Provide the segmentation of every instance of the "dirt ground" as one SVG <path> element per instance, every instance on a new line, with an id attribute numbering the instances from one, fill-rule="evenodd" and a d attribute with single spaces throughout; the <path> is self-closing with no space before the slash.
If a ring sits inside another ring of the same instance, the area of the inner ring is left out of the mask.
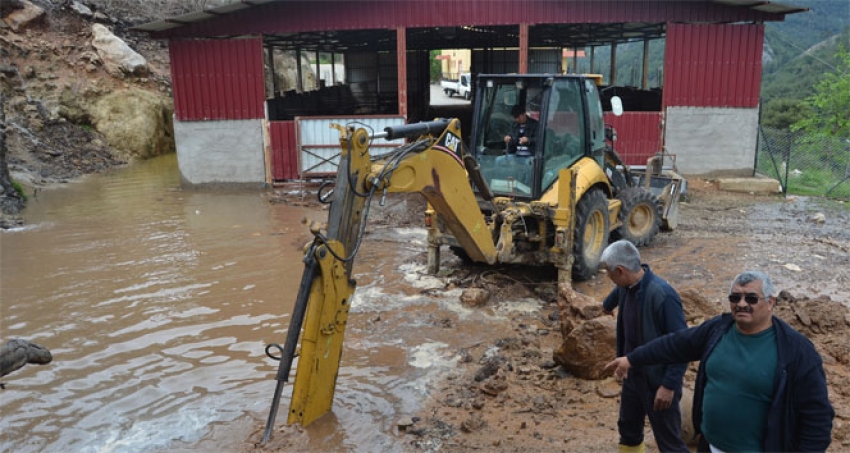
<path id="1" fill-rule="evenodd" d="M 850 220 L 850 208 L 845 204 L 820 200 L 730 193 L 717 190 L 715 181 L 691 179 L 688 200 L 681 205 L 680 227 L 674 232 L 660 234 L 650 246 L 642 249 L 642 258 L 681 293 L 688 322 L 693 325 L 724 310 L 729 305 L 722 302 L 732 278 L 745 269 L 758 269 L 770 273 L 779 292 L 776 314 L 811 339 L 824 359 L 831 401 L 836 411 L 830 452 L 850 451 L 850 300 L 850 233 L 845 226 Z M 552 361 L 552 352 L 560 346 L 558 296 L 554 273 L 543 275 L 535 268 L 511 268 L 509 274 L 486 267 L 466 266 L 453 269 L 453 285 L 482 288 L 490 292 L 489 305 L 519 297 L 539 297 L 542 309 L 532 315 L 517 313 L 511 315 L 512 330 L 494 343 L 482 343 L 461 351 L 458 369 L 436 385 L 423 410 L 409 419 L 399 420 L 398 434 L 409 438 L 410 451 L 493 452 L 558 451 L 611 451 L 616 448 L 619 384 L 611 378 L 592 381 L 574 377 Z M 613 286 L 603 274 L 575 286 L 578 291 L 601 300 Z M 697 364 L 693 364 L 685 377 L 685 387 L 692 389 Z M 657 452 L 651 432 L 647 424 L 646 445 Z M 277 451 L 273 444 L 261 451 Z M 682 413 L 690 413 L 688 401 Z"/>

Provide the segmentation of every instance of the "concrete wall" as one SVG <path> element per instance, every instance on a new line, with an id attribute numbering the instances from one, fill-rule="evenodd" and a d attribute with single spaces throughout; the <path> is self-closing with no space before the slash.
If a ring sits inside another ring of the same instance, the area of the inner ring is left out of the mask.
<path id="1" fill-rule="evenodd" d="M 175 142 L 179 168 L 183 182 L 190 185 L 232 184 L 261 187 L 265 186 L 265 167 L 262 119 L 219 121 L 192 121 L 182 122 L 174 118 Z"/>
<path id="2" fill-rule="evenodd" d="M 688 175 L 710 174 L 719 175 L 750 176 L 754 174 L 755 155 L 757 148 L 758 108 L 687 107 L 668 107 L 666 114 L 666 130 L 665 145 L 668 152 L 677 156 L 677 165 L 680 173 Z"/>

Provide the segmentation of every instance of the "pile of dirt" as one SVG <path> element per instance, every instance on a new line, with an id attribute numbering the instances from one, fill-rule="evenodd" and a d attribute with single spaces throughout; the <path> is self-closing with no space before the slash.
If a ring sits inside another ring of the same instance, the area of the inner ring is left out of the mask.
<path id="1" fill-rule="evenodd" d="M 553 280 L 540 279 L 534 287 L 548 283 L 548 296 L 540 297 L 541 308 L 537 314 L 511 313 L 512 332 L 497 341 L 462 351 L 465 358 L 451 376 L 438 384 L 426 408 L 411 419 L 413 423 L 401 431 L 416 449 L 424 451 L 484 451 L 501 452 L 538 451 L 612 451 L 616 444 L 620 385 L 611 378 L 583 380 L 555 363 L 553 356 L 565 338 L 559 332 L 564 312 L 553 297 Z M 688 324 L 693 326 L 721 313 L 728 305 L 721 302 L 730 278 L 746 268 L 761 268 L 773 276 L 776 284 L 799 280 L 802 287 L 826 287 L 816 282 L 821 277 L 840 282 L 847 278 L 848 269 L 831 265 L 848 261 L 848 236 L 841 229 L 848 212 L 841 204 L 827 211 L 827 226 L 813 225 L 807 221 L 813 210 L 824 210 L 822 206 L 802 200 L 725 193 L 717 190 L 714 182 L 694 179 L 689 201 L 682 204 L 682 224 L 676 232 L 659 236 L 650 247 L 641 249 L 645 261 L 679 290 Z M 850 365 L 850 300 L 834 300 L 824 293 L 811 298 L 783 290 L 778 296 L 775 314 L 810 339 L 823 357 L 831 401 L 836 411 L 831 451 L 850 450 Z M 525 282 L 500 279 L 490 303 L 530 294 Z M 594 301 L 599 304 L 612 286 L 603 276 L 577 286 L 591 302 L 578 305 L 590 307 Z M 686 395 L 693 390 L 697 363 L 692 363 L 685 377 Z M 573 323 L 601 315 L 590 310 L 572 310 Z M 805 276 L 796 276 L 795 261 L 808 258 Z M 651 431 L 647 424 L 646 437 L 647 445 L 657 452 Z M 683 414 L 689 421 L 690 399 L 683 397 Z M 463 283 L 476 286 L 475 277 Z M 576 316 L 579 311 L 590 316 Z"/>
<path id="2" fill-rule="evenodd" d="M 107 93 L 132 87 L 166 94 L 170 92 L 170 73 L 166 43 L 151 40 L 145 35 L 129 31 L 129 24 L 101 10 L 95 17 L 86 17 L 70 7 L 70 2 L 51 2 L 34 0 L 33 3 L 44 10 L 43 18 L 18 30 L 0 25 L 0 87 L 4 95 L 6 163 L 12 178 L 29 198 L 44 186 L 66 183 L 89 174 L 104 172 L 128 162 L 115 148 L 84 119 L 72 114 L 63 106 L 79 104 L 93 93 Z M 117 78 L 107 73 L 102 65 L 93 63 L 96 59 L 91 43 L 91 26 L 97 22 L 105 23 L 147 59 L 149 71 L 145 77 Z M 16 212 L 2 214 L 0 225 L 12 226 L 22 223 Z"/>

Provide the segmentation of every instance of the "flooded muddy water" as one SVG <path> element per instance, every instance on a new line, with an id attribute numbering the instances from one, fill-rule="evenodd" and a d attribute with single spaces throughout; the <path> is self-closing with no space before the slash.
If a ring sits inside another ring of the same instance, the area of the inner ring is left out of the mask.
<path id="1" fill-rule="evenodd" d="M 372 222 L 353 271 L 359 286 L 352 303 L 333 411 L 304 430 L 284 425 L 292 386 L 285 387 L 271 446 L 256 449 L 271 403 L 277 364 L 264 355 L 268 343 L 283 343 L 302 271 L 302 248 L 311 238 L 301 218 L 326 221 L 327 210 L 270 202 L 262 191 L 181 190 L 175 157 L 168 156 L 57 188 L 40 190 L 25 212 L 27 227 L 0 233 L 0 337 L 29 339 L 50 349 L 55 360 L 46 366 L 30 365 L 3 378 L 8 387 L 0 392 L 0 450 L 19 452 L 91 452 L 414 451 L 409 434 L 399 433 L 398 420 L 419 413 L 453 375 L 466 348 L 484 349 L 513 332 L 510 320 L 518 311 L 535 318 L 549 301 L 533 292 L 492 295 L 486 306 L 472 309 L 461 305 L 458 279 L 425 276 L 425 231 L 420 228 L 395 228 Z M 767 269 L 780 287 L 801 294 L 827 294 L 846 305 L 850 263 L 847 209 L 831 213 L 824 224 L 807 221 L 813 207 L 804 201 L 757 203 L 703 199 L 699 209 L 685 204 L 679 231 L 661 235 L 642 252 L 655 271 L 679 288 L 695 289 L 710 300 L 721 300 L 733 275 L 748 267 Z M 577 286 L 580 291 L 601 299 L 612 287 L 606 278 L 597 278 Z M 508 268 L 490 276 L 519 279 Z M 553 293 L 556 282 L 544 280 L 535 283 Z"/>
<path id="2" fill-rule="evenodd" d="M 302 271 L 302 248 L 311 238 L 301 218 L 326 221 L 326 210 L 269 203 L 263 192 L 181 190 L 175 157 L 170 155 L 76 183 L 39 191 L 25 212 L 27 227 L 0 233 L 0 337 L 29 339 L 50 349 L 55 360 L 46 366 L 30 365 L 3 378 L 0 450 L 22 452 L 238 451 L 256 428 L 263 425 L 270 406 L 277 364 L 264 355 L 266 343 L 283 343 Z M 459 305 L 458 290 L 432 295 L 427 288 L 445 285 L 424 275 L 425 230 L 372 228 L 354 269 L 359 286 L 354 300 L 333 412 L 302 433 L 305 448 L 400 450 L 403 441 L 393 436 L 396 418 L 414 411 L 422 401 L 431 375 L 452 364 L 459 344 L 477 342 L 496 334 L 455 327 L 498 316 L 498 308 L 474 312 Z M 291 386 L 285 387 L 277 426 L 284 426 Z"/>

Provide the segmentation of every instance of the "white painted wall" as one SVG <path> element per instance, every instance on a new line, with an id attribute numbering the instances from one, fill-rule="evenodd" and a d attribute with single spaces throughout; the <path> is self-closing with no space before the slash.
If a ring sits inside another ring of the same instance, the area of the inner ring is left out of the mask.
<path id="1" fill-rule="evenodd" d="M 689 107 L 668 107 L 666 114 L 666 138 L 665 143 L 667 152 L 676 155 L 679 173 L 689 175 L 709 174 L 747 176 L 753 176 L 757 144 L 758 122 L 759 112 L 758 108 Z"/>
<path id="2" fill-rule="evenodd" d="M 261 119 L 220 121 L 192 121 L 182 122 L 174 118 L 175 142 L 179 168 L 183 182 L 190 185 L 223 184 L 255 185 L 262 188 L 265 184 L 264 142 Z"/>

